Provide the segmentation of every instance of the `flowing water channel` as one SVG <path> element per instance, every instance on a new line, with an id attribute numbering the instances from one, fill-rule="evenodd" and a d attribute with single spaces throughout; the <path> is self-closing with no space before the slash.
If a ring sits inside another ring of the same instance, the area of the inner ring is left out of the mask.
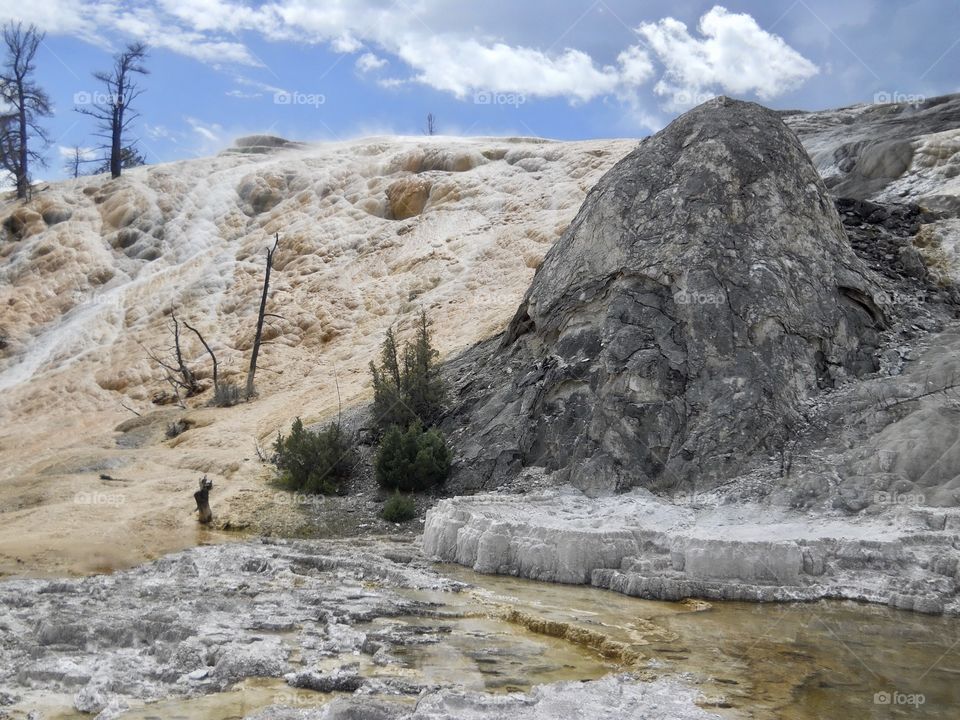
<path id="1" fill-rule="evenodd" d="M 491 692 L 511 692 L 554 681 L 595 679 L 611 672 L 628 670 L 643 678 L 680 675 L 703 692 L 702 706 L 726 718 L 783 718 L 787 720 L 830 718 L 960 718 L 960 621 L 847 602 L 778 605 L 768 604 L 645 601 L 587 587 L 546 584 L 506 577 L 480 575 L 458 566 L 437 566 L 440 573 L 474 586 L 463 593 L 404 590 L 410 598 L 432 603 L 437 611 L 428 617 L 380 618 L 355 628 L 370 634 L 387 634 L 401 624 L 414 625 L 425 641 L 391 648 L 396 663 L 378 664 L 366 653 L 330 659 L 330 669 L 354 661 L 364 677 L 399 677 L 419 682 Z M 250 679 L 223 693 L 186 700 L 170 700 L 134 708 L 122 717 L 157 720 L 224 720 L 241 718 L 273 703 L 307 707 L 323 705 L 334 696 L 290 688 L 280 679 Z M 64 720 L 89 716 L 63 712 L 44 715 Z"/>

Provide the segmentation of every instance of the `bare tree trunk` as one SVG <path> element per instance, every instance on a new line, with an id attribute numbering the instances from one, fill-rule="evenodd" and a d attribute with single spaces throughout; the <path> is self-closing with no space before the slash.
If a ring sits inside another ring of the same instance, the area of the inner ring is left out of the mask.
<path id="1" fill-rule="evenodd" d="M 111 140 L 110 169 L 112 178 L 117 178 L 121 176 L 122 168 L 122 143 L 123 111 L 121 107 L 114 110 L 114 118 L 113 125 L 111 129 Z"/>
<path id="2" fill-rule="evenodd" d="M 267 250 L 267 260 L 263 288 L 251 358 L 246 384 L 246 395 L 248 399 L 255 394 L 254 381 L 262 335 L 262 331 L 266 310 L 273 257 L 279 243 L 279 234 L 277 233 L 273 248 Z"/>
<path id="3" fill-rule="evenodd" d="M 192 371 L 186 365 L 183 359 L 180 344 L 180 332 L 179 323 L 174 313 L 170 313 L 173 325 L 174 343 L 175 358 L 177 363 L 178 370 L 183 380 L 183 384 L 190 395 L 196 394 L 199 390 L 197 383 Z"/>
<path id="4" fill-rule="evenodd" d="M 199 515 L 198 519 L 201 524 L 209 524 L 212 520 L 213 516 L 209 504 L 209 493 L 212 488 L 213 484 L 204 474 L 200 481 L 200 489 L 194 493 L 194 498 L 196 502 Z"/>
<path id="5" fill-rule="evenodd" d="M 219 388 L 218 377 L 218 362 L 214 353 L 200 332 L 184 320 L 184 325 L 190 330 L 195 333 L 199 340 L 210 356 L 212 360 L 212 376 L 214 391 L 214 397 L 216 397 Z"/>
<path id="6" fill-rule="evenodd" d="M 29 160 L 27 140 L 28 127 L 27 114 L 22 83 L 18 84 L 19 107 L 18 117 L 19 127 L 20 144 L 19 151 L 19 171 L 16 180 L 17 195 L 18 199 L 27 199 L 29 191 L 29 171 L 28 164 Z"/>

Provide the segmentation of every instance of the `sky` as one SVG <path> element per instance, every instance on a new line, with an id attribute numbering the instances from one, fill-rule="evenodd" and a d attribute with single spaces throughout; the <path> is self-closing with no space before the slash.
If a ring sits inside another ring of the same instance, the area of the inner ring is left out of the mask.
<path id="1" fill-rule="evenodd" d="M 37 78 L 53 99 L 55 115 L 44 121 L 51 142 L 44 150 L 48 165 L 34 174 L 49 180 L 65 177 L 64 159 L 79 147 L 89 158 L 98 153 L 95 121 L 76 111 L 104 91 L 91 73 L 111 68 L 112 56 L 133 40 L 149 44 L 148 75 L 139 80 L 144 92 L 134 104 L 140 115 L 129 133 L 151 164 L 216 154 L 244 134 L 268 133 L 295 140 L 324 142 L 382 134 L 424 135 L 427 113 L 433 113 L 439 135 L 517 135 L 567 139 L 647 136 L 690 107 L 719 94 L 751 100 L 779 109 L 822 109 L 867 102 L 910 101 L 960 91 L 960 2 L 953 0 L 728 0 L 722 4 L 692 0 L 109 0 L 0 0 L 0 20 L 34 23 L 47 35 L 36 57 Z"/>

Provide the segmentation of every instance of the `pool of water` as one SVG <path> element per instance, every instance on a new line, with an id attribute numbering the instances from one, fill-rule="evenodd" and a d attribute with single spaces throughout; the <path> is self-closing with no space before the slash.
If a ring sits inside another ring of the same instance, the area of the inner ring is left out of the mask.
<path id="1" fill-rule="evenodd" d="M 531 614 L 591 629 L 637 647 L 645 657 L 635 665 L 651 675 L 685 673 L 699 685 L 706 698 L 704 706 L 731 717 L 802 719 L 837 718 L 960 718 L 960 620 L 920 615 L 879 606 L 846 602 L 781 604 L 723 603 L 671 603 L 646 601 L 588 587 L 545 584 L 508 577 L 480 575 L 457 566 L 442 566 L 443 573 L 475 585 L 480 590 L 464 595 L 490 607 L 515 606 Z"/>

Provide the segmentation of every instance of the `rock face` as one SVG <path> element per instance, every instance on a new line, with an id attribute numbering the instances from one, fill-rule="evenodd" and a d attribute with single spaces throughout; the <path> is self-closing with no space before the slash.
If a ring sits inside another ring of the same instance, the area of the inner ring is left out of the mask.
<path id="1" fill-rule="evenodd" d="M 709 487 L 745 471 L 753 454 L 776 452 L 796 422 L 805 398 L 840 379 L 876 371 L 879 334 L 888 321 L 873 274 L 850 248 L 835 208 L 801 144 L 775 113 L 754 104 L 721 98 L 689 111 L 618 163 L 589 194 L 575 220 L 546 257 L 496 352 L 486 362 L 513 378 L 482 391 L 468 386 L 448 430 L 465 428 L 458 491 L 495 487 L 527 465 L 543 466 L 589 494 L 605 494 L 639 486 L 655 488 Z"/>
<path id="2" fill-rule="evenodd" d="M 822 112 L 783 112 L 783 119 L 799 136 L 832 193 L 838 196 L 887 202 L 915 202 L 932 209 L 956 211 L 960 209 L 957 195 L 960 188 L 960 145 L 957 141 L 960 112 L 960 94 L 930 98 L 906 98 L 910 102 L 881 102 Z M 897 100 L 881 93 L 877 100 Z"/>

